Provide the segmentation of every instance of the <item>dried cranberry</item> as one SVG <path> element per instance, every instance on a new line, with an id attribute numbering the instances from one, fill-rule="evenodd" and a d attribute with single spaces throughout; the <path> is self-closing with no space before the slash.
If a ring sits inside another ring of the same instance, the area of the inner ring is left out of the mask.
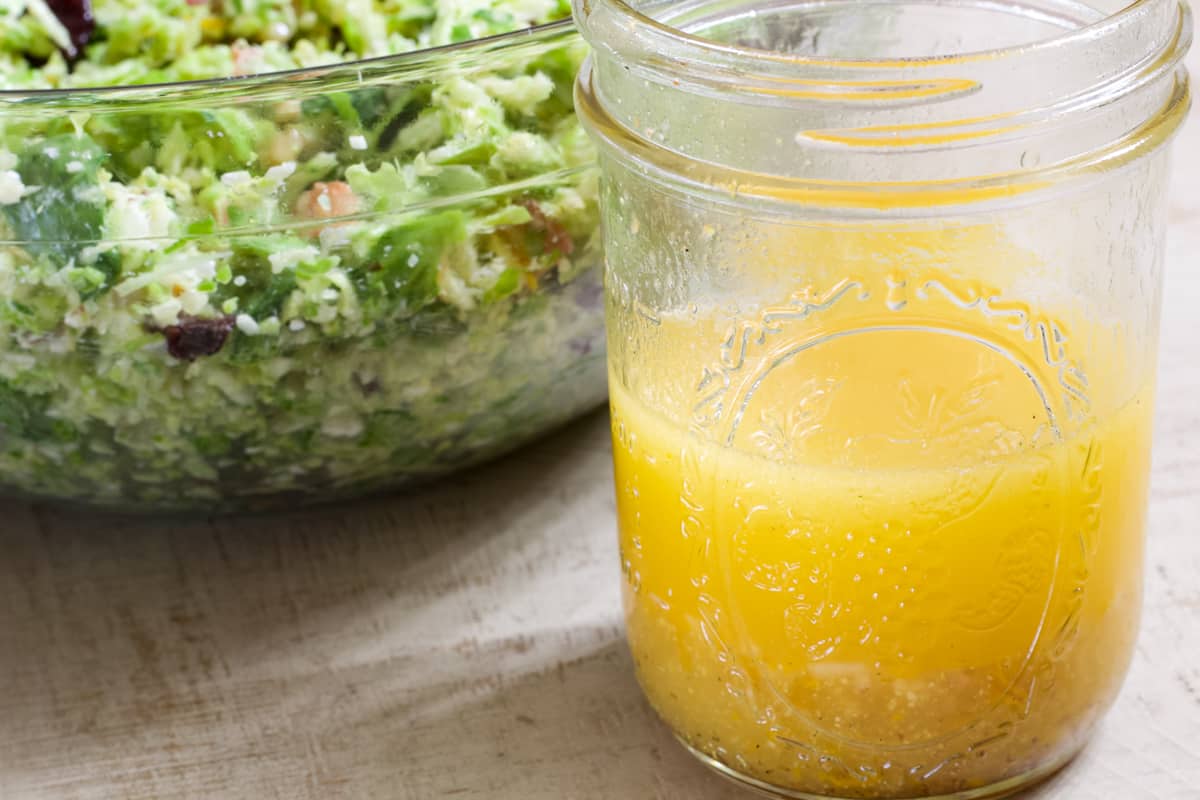
<path id="1" fill-rule="evenodd" d="M 161 329 L 166 341 L 168 352 L 174 358 L 191 362 L 202 356 L 213 356 L 222 349 L 235 325 L 235 318 L 231 316 L 210 319 L 190 317 L 181 317 L 178 323 Z"/>
<path id="2" fill-rule="evenodd" d="M 72 62 L 82 56 L 83 49 L 90 40 L 95 28 L 95 23 L 90 0 L 47 0 L 47 5 L 69 33 L 71 50 L 63 54 Z"/>

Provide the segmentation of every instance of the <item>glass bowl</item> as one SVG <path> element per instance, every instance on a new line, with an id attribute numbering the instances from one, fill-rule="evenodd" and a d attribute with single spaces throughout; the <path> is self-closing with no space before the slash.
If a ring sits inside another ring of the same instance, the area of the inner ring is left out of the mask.
<path id="1" fill-rule="evenodd" d="M 412 483 L 495 456 L 603 402 L 605 383 L 594 154 L 573 113 L 572 83 L 587 49 L 568 20 L 487 39 L 321 68 L 237 78 L 146 86 L 0 93 L 0 486 L 7 492 L 131 510 L 237 511 L 328 500 Z"/>

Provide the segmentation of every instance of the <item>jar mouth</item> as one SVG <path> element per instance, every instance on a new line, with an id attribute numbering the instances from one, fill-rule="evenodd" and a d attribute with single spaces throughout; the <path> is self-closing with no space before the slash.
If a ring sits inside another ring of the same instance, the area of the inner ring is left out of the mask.
<path id="1" fill-rule="evenodd" d="M 1139 0 L 1108 14 L 1104 0 L 760 0 L 644 0 L 577 0 L 576 14 L 583 36 L 593 45 L 593 58 L 580 79 L 580 104 L 591 127 L 621 138 L 624 149 L 643 147 L 647 157 L 665 163 L 679 157 L 689 170 L 757 177 L 753 180 L 713 177 L 712 184 L 765 187 L 777 181 L 813 187 L 947 185 L 1027 178 L 1121 160 L 1131 149 L 1163 141 L 1182 119 L 1189 103 L 1186 72 L 1180 63 L 1191 42 L 1191 13 L 1184 0 Z M 971 47 L 972 43 L 998 43 L 999 47 Z"/>
<path id="2" fill-rule="evenodd" d="M 653 80 L 658 72 L 670 72 L 673 85 L 724 92 L 772 105 L 805 104 L 817 99 L 836 103 L 903 104 L 952 100 L 983 88 L 978 71 L 997 74 L 1004 70 L 1021 70 L 1028 81 L 1021 102 L 1025 109 L 1037 109 L 1107 90 L 1131 91 L 1175 67 L 1189 48 L 1192 36 L 1191 14 L 1185 0 L 1137 0 L 1108 14 L 1105 0 L 957 0 L 951 3 L 916 0 L 777 0 L 765 4 L 751 0 L 649 0 L 636 6 L 628 0 L 576 0 L 579 26 L 601 59 L 612 57 Z M 953 10 L 958 21 L 979 27 L 977 39 L 1017 38 L 1018 42 L 999 47 L 946 47 L 922 32 L 921 19 L 902 23 L 894 34 L 877 29 L 888 14 L 908 13 L 923 6 L 942 18 Z M 767 16 L 775 21 L 764 24 L 801 26 L 822 15 L 852 27 L 827 56 L 819 52 L 837 26 L 816 24 L 808 42 L 785 42 L 791 49 L 746 46 L 737 39 L 744 29 Z M 853 39 L 860 50 L 921 48 L 920 39 L 931 53 L 861 57 L 837 49 Z M 997 32 L 997 22 L 1035 23 L 1053 35 L 1040 36 L 1032 31 Z M 1056 70 L 1070 59 L 1087 65 L 1086 71 Z M 987 13 L 986 26 L 977 19 Z"/>
<path id="3" fill-rule="evenodd" d="M 706 52 L 716 56 L 751 58 L 788 66 L 855 68 L 931 67 L 943 64 L 958 64 L 1016 56 L 1040 49 L 1058 48 L 1075 43 L 1093 43 L 1104 39 L 1114 30 L 1147 13 L 1147 8 L 1156 4 L 1158 0 L 1138 0 L 1118 8 L 1109 14 L 1098 13 L 1095 20 L 1053 36 L 1011 45 L 962 50 L 958 52 L 881 58 L 845 56 L 816 56 L 747 46 L 720 41 L 690 32 L 672 23 L 704 3 L 667 3 L 660 0 L 646 4 L 646 12 L 624 0 L 582 0 L 580 7 L 586 18 L 598 2 L 608 4 L 632 23 L 642 26 L 665 41 Z M 1082 12 L 1097 11 L 1093 7 L 1070 3 Z M 1047 17 L 1063 18 L 1047 7 L 1044 11 Z M 662 16 L 654 15 L 654 10 L 662 10 Z"/>

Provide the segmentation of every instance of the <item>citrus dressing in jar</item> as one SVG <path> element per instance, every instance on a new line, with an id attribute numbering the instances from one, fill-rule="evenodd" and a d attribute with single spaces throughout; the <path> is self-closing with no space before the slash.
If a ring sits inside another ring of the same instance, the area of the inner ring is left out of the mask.
<path id="1" fill-rule="evenodd" d="M 1176 65 L 1186 43 L 1187 11 L 1175 2 L 1148 0 L 1123 11 L 1054 4 L 776 4 L 751 16 L 738 2 L 667 8 L 598 0 L 576 8 L 597 55 L 579 81 L 579 107 L 603 151 L 610 388 L 626 621 L 638 677 L 650 702 L 682 742 L 706 763 L 739 782 L 784 797 L 896 798 L 1005 796 L 1046 776 L 1074 756 L 1116 696 L 1134 647 L 1140 604 L 1167 166 L 1164 142 L 1187 108 L 1186 78 Z M 1013 85 L 1018 74 L 1046 76 L 1041 84 Z"/>

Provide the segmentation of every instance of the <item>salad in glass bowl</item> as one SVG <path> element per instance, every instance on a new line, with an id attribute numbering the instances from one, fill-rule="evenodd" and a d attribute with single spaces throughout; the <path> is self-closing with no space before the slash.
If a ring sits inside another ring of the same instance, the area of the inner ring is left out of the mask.
<path id="1" fill-rule="evenodd" d="M 95 0 L 0 0 L 0 395 L 0 486 L 6 491 L 130 509 L 242 510 L 337 498 L 409 483 L 491 457 L 600 403 L 605 391 L 594 153 L 574 117 L 571 86 L 585 51 L 560 0 Z"/>

